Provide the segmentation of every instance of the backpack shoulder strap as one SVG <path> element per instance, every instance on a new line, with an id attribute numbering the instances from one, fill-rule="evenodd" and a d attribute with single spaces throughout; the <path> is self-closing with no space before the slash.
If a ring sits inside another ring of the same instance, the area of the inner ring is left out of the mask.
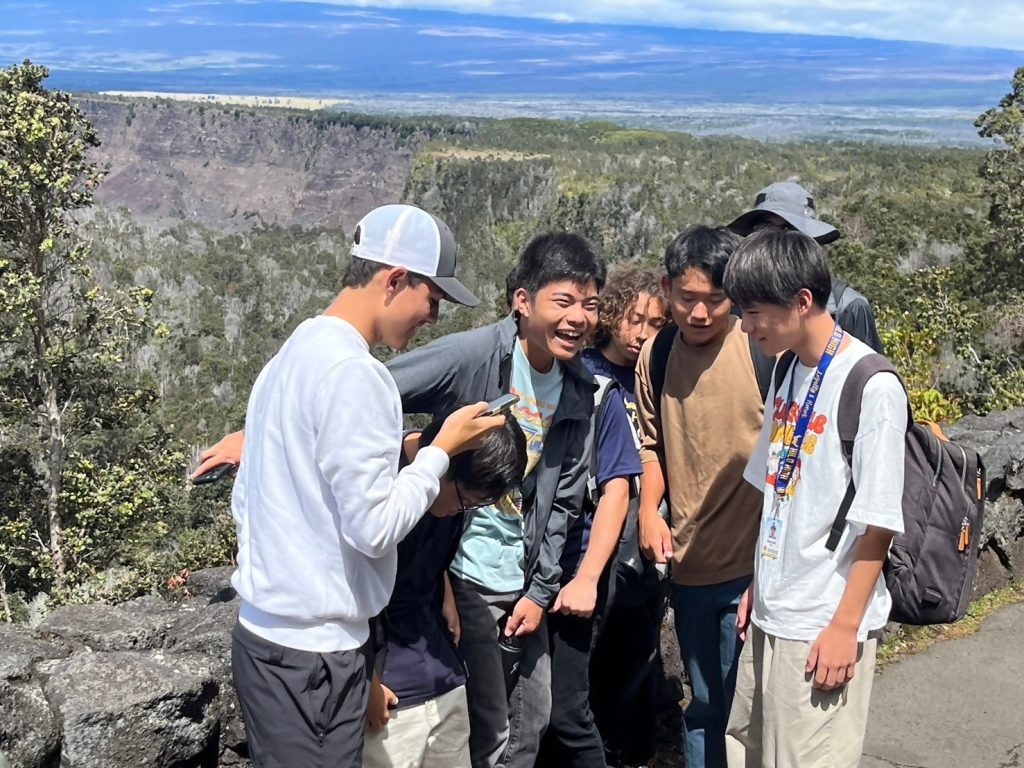
<path id="1" fill-rule="evenodd" d="M 792 351 L 787 350 L 776 360 L 773 373 L 773 378 L 774 390 L 777 395 L 787 374 L 794 365 L 797 356 Z"/>
<path id="2" fill-rule="evenodd" d="M 649 366 L 653 391 L 654 408 L 660 412 L 660 402 L 665 383 L 668 360 L 672 346 L 678 333 L 678 329 L 675 324 L 669 323 L 659 331 L 653 342 L 652 347 Z"/>
<path id="3" fill-rule="evenodd" d="M 588 445 L 590 446 L 590 468 L 587 483 L 587 495 L 596 506 L 599 495 L 599 491 L 597 483 L 597 474 L 598 448 L 597 444 L 600 425 L 604 417 L 607 401 L 607 396 L 610 390 L 618 388 L 618 383 L 610 377 L 600 374 L 594 374 L 594 378 L 598 384 L 598 388 L 594 394 L 594 409 L 590 425 L 590 433 Z"/>
<path id="4" fill-rule="evenodd" d="M 850 286 L 848 282 L 838 277 L 833 277 L 828 304 L 828 311 L 833 317 L 839 312 L 842 307 L 842 300 L 847 290 Z"/>
<path id="5" fill-rule="evenodd" d="M 896 370 L 888 359 L 878 354 L 869 354 L 854 364 L 845 381 L 840 396 L 837 415 L 837 426 L 845 460 L 852 466 L 853 443 L 859 427 L 863 391 L 868 381 L 877 373 L 886 372 L 899 376 Z"/>
<path id="6" fill-rule="evenodd" d="M 763 352 L 753 336 L 748 336 L 750 355 L 762 402 L 767 398 L 771 386 L 773 374 L 776 362 L 776 358 L 769 356 Z"/>
<path id="7" fill-rule="evenodd" d="M 840 395 L 837 416 L 837 427 L 844 459 L 851 468 L 854 443 L 859 427 L 863 391 L 868 381 L 877 373 L 888 372 L 900 377 L 888 358 L 878 354 L 869 354 L 854 364 L 845 381 Z M 848 513 L 856 493 L 855 485 L 851 473 L 851 478 L 837 514 L 832 524 L 826 544 L 828 551 L 835 551 L 844 530 Z M 913 422 L 908 411 L 908 426 Z"/>

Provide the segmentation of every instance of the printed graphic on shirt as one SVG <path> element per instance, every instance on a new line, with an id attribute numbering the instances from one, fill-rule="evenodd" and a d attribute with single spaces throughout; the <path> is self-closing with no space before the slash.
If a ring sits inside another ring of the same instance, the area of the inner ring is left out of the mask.
<path id="1" fill-rule="evenodd" d="M 775 400 L 772 430 L 770 442 L 768 468 L 766 482 L 770 487 L 774 487 L 780 466 L 785 456 L 784 448 L 792 443 L 800 411 L 802 405 L 794 401 L 786 402 L 778 396 Z M 818 442 L 828 426 L 828 416 L 814 411 L 810 418 L 801 447 L 801 453 L 809 456 L 814 454 Z M 787 497 L 792 498 L 799 484 L 802 461 L 798 458 L 789 484 L 786 490 Z"/>
<path id="2" fill-rule="evenodd" d="M 545 437 L 550 427 L 557 404 L 539 401 L 530 393 L 522 391 L 511 385 L 510 394 L 517 395 L 520 399 L 512 408 L 512 413 L 526 436 L 527 452 L 527 462 L 526 471 L 527 475 L 535 468 L 540 459 L 543 449 Z M 517 516 L 521 514 L 523 499 L 520 490 L 516 488 L 494 505 L 503 514 Z"/>
<path id="3" fill-rule="evenodd" d="M 641 426 L 638 407 L 634 399 L 624 397 L 623 400 L 630 425 L 632 429 L 637 449 L 641 448 Z"/>
<path id="4" fill-rule="evenodd" d="M 519 401 L 513 406 L 512 411 L 526 437 L 527 451 L 527 475 L 531 472 L 539 461 L 543 448 L 545 436 L 550 427 L 557 404 L 539 400 L 530 392 L 522 391 L 513 384 L 510 388 L 510 393 L 520 397 Z"/>

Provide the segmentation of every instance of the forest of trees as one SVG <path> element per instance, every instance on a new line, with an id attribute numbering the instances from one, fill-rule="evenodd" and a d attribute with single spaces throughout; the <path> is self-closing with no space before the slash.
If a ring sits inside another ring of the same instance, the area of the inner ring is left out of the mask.
<path id="1" fill-rule="evenodd" d="M 93 148 L 100 140 L 71 96 L 45 88 L 46 69 L 27 63 L 0 71 L 0 566 L 0 613 L 8 620 L 29 620 L 61 602 L 122 599 L 165 587 L 180 570 L 229 563 L 234 550 L 228 484 L 193 489 L 185 477 L 199 447 L 242 425 L 249 388 L 261 367 L 300 320 L 323 309 L 339 288 L 349 236 L 338 228 L 264 225 L 228 233 L 191 220 L 160 228 L 138 222 L 129 212 L 94 203 L 104 172 L 93 162 Z M 1003 100 L 977 119 L 980 133 L 995 140 L 990 152 L 871 144 L 776 144 L 622 128 L 608 123 L 514 120 L 381 118 L 329 113 L 286 113 L 280 119 L 344 124 L 419 142 L 402 197 L 436 213 L 450 223 L 461 245 L 460 275 L 485 301 L 482 309 L 451 308 L 415 342 L 497 318 L 504 310 L 502 283 L 519 247 L 535 232 L 556 227 L 581 232 L 612 261 L 656 261 L 674 234 L 692 223 L 727 223 L 750 204 L 758 188 L 791 177 L 813 189 L 821 211 L 845 236 L 827 250 L 831 267 L 870 297 L 889 354 L 906 377 L 918 416 L 947 422 L 968 414 L 1024 404 L 1024 67 Z"/>

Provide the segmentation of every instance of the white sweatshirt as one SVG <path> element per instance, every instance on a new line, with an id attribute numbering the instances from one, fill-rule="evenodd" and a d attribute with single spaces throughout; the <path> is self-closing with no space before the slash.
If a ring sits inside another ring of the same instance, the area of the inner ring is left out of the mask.
<path id="1" fill-rule="evenodd" d="M 368 619 L 381 611 L 389 601 L 396 574 L 397 544 L 415 525 L 437 496 L 440 479 L 448 469 L 448 456 L 439 448 L 424 446 L 410 465 L 397 472 L 402 433 L 401 397 L 387 368 L 372 356 L 365 340 L 350 324 L 338 318 L 322 316 L 303 321 L 259 375 L 248 401 L 244 453 L 234 486 L 232 508 L 238 539 L 238 567 L 231 582 L 241 597 L 240 622 L 252 632 L 273 643 L 300 650 L 327 652 L 359 648 L 369 637 Z"/>

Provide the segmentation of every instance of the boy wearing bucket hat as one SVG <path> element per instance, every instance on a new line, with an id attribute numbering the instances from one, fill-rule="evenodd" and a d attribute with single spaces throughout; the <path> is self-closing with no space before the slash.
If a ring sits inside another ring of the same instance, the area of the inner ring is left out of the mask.
<path id="1" fill-rule="evenodd" d="M 771 227 L 799 231 L 815 240 L 821 245 L 826 245 L 839 239 L 840 233 L 835 227 L 819 219 L 814 199 L 805 187 L 793 182 L 786 181 L 771 184 L 760 191 L 755 200 L 754 208 L 741 215 L 728 225 L 729 229 L 744 237 L 756 231 Z M 874 316 L 866 297 L 840 278 L 833 275 L 827 310 L 846 332 L 863 341 L 879 353 L 884 352 L 877 330 Z"/>

